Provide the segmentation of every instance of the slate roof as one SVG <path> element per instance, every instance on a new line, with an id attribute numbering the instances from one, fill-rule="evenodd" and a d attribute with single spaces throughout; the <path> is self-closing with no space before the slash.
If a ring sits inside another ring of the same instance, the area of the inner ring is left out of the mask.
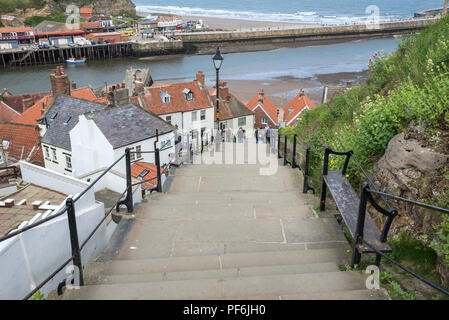
<path id="1" fill-rule="evenodd" d="M 155 115 L 135 105 L 130 104 L 125 106 L 109 108 L 90 114 L 85 114 L 86 118 L 92 119 L 113 147 L 115 149 L 148 139 L 156 136 L 156 129 L 160 135 L 174 131 L 173 127 L 163 120 Z"/>
<path id="2" fill-rule="evenodd" d="M 70 136 L 69 133 L 79 121 L 79 116 L 88 112 L 102 110 L 108 107 L 107 105 L 71 97 L 69 96 L 58 94 L 55 97 L 52 103 L 43 116 L 40 123 L 44 124 L 43 120 L 46 116 L 49 127 L 42 138 L 42 143 L 48 144 L 53 146 L 62 148 L 66 150 L 71 150 Z M 72 116 L 70 120 L 67 124 L 63 123 L 68 116 Z M 54 113 L 58 113 L 54 121 L 50 119 Z"/>

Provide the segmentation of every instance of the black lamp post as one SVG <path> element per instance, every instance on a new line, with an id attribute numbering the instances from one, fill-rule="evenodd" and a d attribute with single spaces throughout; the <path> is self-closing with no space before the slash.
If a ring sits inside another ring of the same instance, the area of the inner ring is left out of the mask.
<path id="1" fill-rule="evenodd" d="M 219 47 L 217 47 L 216 52 L 212 59 L 216 70 L 216 109 L 217 115 L 216 113 L 217 121 L 217 129 L 219 130 L 219 81 L 219 71 L 222 65 L 224 59 L 221 54 Z"/>

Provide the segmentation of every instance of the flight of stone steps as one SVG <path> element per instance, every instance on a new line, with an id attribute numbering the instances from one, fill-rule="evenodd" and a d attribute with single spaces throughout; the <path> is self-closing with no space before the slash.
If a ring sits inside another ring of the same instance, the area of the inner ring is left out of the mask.
<path id="1" fill-rule="evenodd" d="M 301 189 L 302 178 L 298 171 L 280 165 L 276 174 L 271 176 L 259 176 L 259 165 L 204 165 L 188 165 L 177 169 L 168 192 L 151 196 L 147 202 L 138 206 L 128 232 L 119 246 L 108 248 L 109 252 L 118 252 L 113 259 L 103 257 L 86 265 L 84 272 L 86 285 L 79 290 L 66 290 L 61 299 L 265 299 L 390 299 L 384 290 L 367 290 L 365 283 L 367 274 L 339 270 L 339 264 L 348 264 L 351 255 L 350 250 L 341 228 L 332 214 L 315 212 L 312 207 L 318 202 L 313 195 L 302 195 Z"/>

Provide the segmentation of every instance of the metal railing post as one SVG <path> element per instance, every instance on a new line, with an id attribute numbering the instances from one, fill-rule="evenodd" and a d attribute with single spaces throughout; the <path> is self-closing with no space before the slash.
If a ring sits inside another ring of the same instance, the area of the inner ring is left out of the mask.
<path id="1" fill-rule="evenodd" d="M 81 251 L 80 251 L 76 219 L 75 210 L 75 206 L 72 198 L 68 198 L 66 201 L 68 220 L 70 236 L 71 245 L 73 260 L 73 264 L 78 268 L 79 276 L 79 282 L 80 286 L 84 286 L 83 271 L 81 256 Z"/>
<path id="2" fill-rule="evenodd" d="M 325 148 L 323 166 L 323 171 L 322 176 L 323 174 L 322 181 L 321 191 L 320 206 L 320 211 L 325 211 L 326 193 L 326 183 L 324 177 L 325 176 L 328 174 L 328 166 L 330 150 L 329 148 Z"/>
<path id="3" fill-rule="evenodd" d="M 284 142 L 284 166 L 287 165 L 287 135 L 285 135 Z"/>
<path id="4" fill-rule="evenodd" d="M 131 165 L 131 150 L 128 148 L 125 149 L 126 175 L 127 193 L 125 199 L 117 203 L 116 210 L 118 213 L 119 211 L 120 205 L 124 204 L 127 208 L 128 213 L 134 212 L 133 211 L 133 197 L 132 186 Z"/>
<path id="5" fill-rule="evenodd" d="M 355 235 L 353 253 L 352 258 L 351 267 L 354 268 L 354 266 L 359 264 L 361 259 L 361 254 L 358 250 L 359 246 L 363 246 L 364 227 L 365 221 L 367 202 L 367 195 L 368 183 L 364 182 L 361 189 L 361 193 L 359 206 L 358 217 Z"/>
<path id="6" fill-rule="evenodd" d="M 291 163 L 292 168 L 296 168 L 297 167 L 296 164 L 296 144 L 297 136 L 295 133 L 293 143 L 292 160 L 292 165 Z"/>
<path id="7" fill-rule="evenodd" d="M 303 193 L 305 194 L 308 192 L 309 188 L 308 184 L 309 170 L 310 151 L 309 147 L 308 146 L 306 149 L 305 170 L 304 168 L 305 173 L 303 188 Z"/>
<path id="8" fill-rule="evenodd" d="M 278 137 L 277 141 L 278 139 L 277 151 L 278 155 L 278 159 L 281 159 L 282 158 L 280 154 L 280 146 L 281 136 L 279 132 L 278 133 Z"/>
<path id="9" fill-rule="evenodd" d="M 383 229 L 381 237 L 380 242 L 385 243 L 387 240 L 388 233 L 391 227 L 392 223 L 394 219 L 398 214 L 397 210 L 391 210 Z M 380 266 L 381 259 L 382 257 L 380 254 L 376 253 L 376 259 L 375 264 L 376 266 Z"/>
<path id="10" fill-rule="evenodd" d="M 157 168 L 157 192 L 162 192 L 161 175 L 160 157 L 160 150 L 157 148 L 156 147 L 155 154 L 155 160 Z"/>

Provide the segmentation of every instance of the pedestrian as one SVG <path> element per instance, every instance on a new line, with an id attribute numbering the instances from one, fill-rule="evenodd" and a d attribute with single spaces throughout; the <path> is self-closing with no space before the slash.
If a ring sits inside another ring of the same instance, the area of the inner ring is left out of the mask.
<path id="1" fill-rule="evenodd" d="M 260 143 L 259 142 L 259 131 L 257 127 L 255 131 L 256 144 Z"/>
<path id="2" fill-rule="evenodd" d="M 270 129 L 267 125 L 266 130 L 266 138 L 267 144 L 271 144 L 270 143 L 271 130 Z"/>

